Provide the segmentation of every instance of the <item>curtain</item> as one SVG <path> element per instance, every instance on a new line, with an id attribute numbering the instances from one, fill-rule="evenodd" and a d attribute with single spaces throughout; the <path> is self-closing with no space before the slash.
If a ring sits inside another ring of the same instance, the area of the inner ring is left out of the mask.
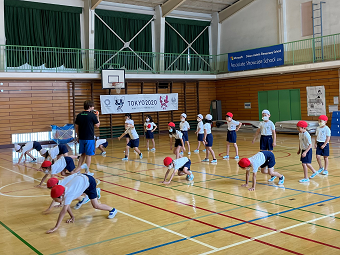
<path id="1" fill-rule="evenodd" d="M 32 66 L 38 66 L 45 65 L 46 68 L 55 68 L 63 65 L 66 68 L 82 68 L 82 59 L 80 50 L 81 46 L 80 23 L 80 18 L 81 8 L 26 2 L 15 0 L 5 0 L 5 26 L 7 67 L 18 67 L 27 63 Z M 19 47 L 17 46 L 42 46 L 40 47 Z M 66 49 L 46 48 L 48 47 L 68 48 Z"/>
<path id="2" fill-rule="evenodd" d="M 208 71 L 209 69 L 209 56 L 201 56 L 204 55 L 209 55 L 209 33 L 206 27 L 210 26 L 210 22 L 198 21 L 173 18 L 166 18 L 166 21 L 178 32 L 177 34 L 167 23 L 165 26 L 165 53 L 176 53 L 174 54 L 165 54 L 165 70 L 184 70 L 197 71 L 201 70 Z M 180 58 L 177 59 L 178 55 L 182 53 L 189 45 L 178 35 L 178 33 L 189 43 L 191 43 L 195 40 L 191 47 L 195 49 L 195 51 L 203 58 L 201 58 L 190 48 L 187 49 Z M 205 29 L 202 35 L 196 39 L 195 38 Z"/>
<path id="3" fill-rule="evenodd" d="M 106 69 L 110 67 L 119 68 L 124 68 L 128 70 L 136 70 L 140 69 L 147 70 L 153 69 L 152 37 L 151 22 L 139 33 L 137 37 L 132 40 L 130 44 L 131 49 L 137 53 L 137 55 L 128 48 L 124 48 L 122 52 L 116 53 L 123 48 L 124 43 L 113 33 L 96 17 L 95 22 L 95 49 L 98 50 L 95 54 L 95 63 L 96 69 Z M 96 10 L 96 12 L 111 29 L 125 42 L 129 41 L 151 20 L 152 16 L 148 15 L 101 10 Z"/>

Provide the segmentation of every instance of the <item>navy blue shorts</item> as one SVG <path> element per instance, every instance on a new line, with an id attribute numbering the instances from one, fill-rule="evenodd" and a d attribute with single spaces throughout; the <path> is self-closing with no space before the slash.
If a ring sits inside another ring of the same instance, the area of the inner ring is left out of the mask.
<path id="1" fill-rule="evenodd" d="M 61 155 L 64 154 L 68 152 L 67 146 L 62 144 L 58 145 L 59 150 L 59 154 L 57 155 Z"/>
<path id="2" fill-rule="evenodd" d="M 87 195 L 88 195 L 89 199 L 93 199 L 97 198 L 96 182 L 94 178 L 92 176 L 84 174 L 85 175 L 89 178 L 89 183 L 90 183 L 88 188 L 83 192 Z"/>
<path id="3" fill-rule="evenodd" d="M 302 154 L 301 155 L 300 161 L 304 164 L 311 164 L 312 160 L 312 149 L 311 149 L 307 152 L 306 157 L 302 158 Z M 302 153 L 305 151 L 306 150 L 302 150 Z"/>
<path id="4" fill-rule="evenodd" d="M 127 134 L 123 137 L 128 138 L 130 138 L 130 136 L 131 135 Z"/>
<path id="5" fill-rule="evenodd" d="M 182 146 L 182 143 L 180 139 L 175 139 L 175 147 Z M 184 142 L 184 141 L 183 140 L 183 142 Z"/>
<path id="6" fill-rule="evenodd" d="M 203 142 L 204 136 L 204 134 L 198 134 L 197 139 L 199 141 Z"/>
<path id="7" fill-rule="evenodd" d="M 146 133 L 146 139 L 154 139 L 154 135 L 152 131 L 151 133 L 151 130 L 147 130 Z"/>
<path id="8" fill-rule="evenodd" d="M 213 136 L 210 132 L 210 134 L 207 134 L 206 138 L 206 142 L 207 142 L 205 145 L 205 147 L 212 147 L 213 145 Z"/>
<path id="9" fill-rule="evenodd" d="M 228 131 L 227 134 L 227 138 L 226 140 L 230 143 L 236 143 L 237 135 L 236 136 L 236 131 L 234 130 L 232 131 Z"/>
<path id="10" fill-rule="evenodd" d="M 66 162 L 66 166 L 65 169 L 70 172 L 71 172 L 75 169 L 75 165 L 73 159 L 70 157 L 66 157 L 68 156 L 64 157 Z"/>
<path id="11" fill-rule="evenodd" d="M 187 169 L 190 170 L 191 162 L 190 158 L 188 161 L 189 162 L 186 162 L 184 166 L 178 169 L 178 171 L 183 171 L 184 167 L 185 167 L 189 168 Z"/>
<path id="12" fill-rule="evenodd" d="M 273 153 L 269 151 L 264 151 L 260 153 L 263 153 L 265 156 L 266 160 L 264 164 L 260 166 L 262 167 L 260 168 L 266 168 L 264 167 L 272 168 L 274 167 L 276 163 L 275 161 L 275 157 Z"/>
<path id="13" fill-rule="evenodd" d="M 328 144 L 323 148 L 325 149 L 321 149 L 321 146 L 325 143 L 323 142 L 318 142 L 317 145 L 316 151 L 316 155 L 327 156 L 329 156 L 329 144 Z"/>
<path id="14" fill-rule="evenodd" d="M 42 148 L 41 144 L 38 142 L 34 141 L 33 144 L 33 149 L 38 150 L 36 151 L 40 151 Z"/>
<path id="15" fill-rule="evenodd" d="M 189 141 L 188 136 L 188 131 L 180 131 L 183 133 L 183 137 L 182 138 L 184 143 L 187 141 Z"/>
<path id="16" fill-rule="evenodd" d="M 267 136 L 261 135 L 260 144 L 260 150 L 265 150 L 263 151 L 267 150 L 272 151 L 273 149 L 273 139 L 271 135 L 269 136 Z"/>
<path id="17" fill-rule="evenodd" d="M 95 155 L 95 140 L 79 140 L 79 154 L 83 154 L 84 153 L 89 156 L 91 156 Z"/>
<path id="18" fill-rule="evenodd" d="M 127 146 L 129 146 L 131 148 L 139 147 L 139 138 L 135 139 L 131 139 L 128 143 Z"/>
<path id="19" fill-rule="evenodd" d="M 105 143 L 101 144 L 104 148 L 107 148 L 108 144 L 107 140 Z"/>

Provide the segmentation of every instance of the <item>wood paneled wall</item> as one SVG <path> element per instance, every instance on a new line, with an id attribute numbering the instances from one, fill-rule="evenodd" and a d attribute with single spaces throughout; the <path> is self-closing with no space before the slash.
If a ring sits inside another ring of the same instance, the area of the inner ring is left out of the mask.
<path id="1" fill-rule="evenodd" d="M 315 86 L 325 86 L 326 98 L 326 109 L 327 115 L 330 120 L 332 114 L 328 112 L 328 106 L 333 104 L 333 97 L 339 96 L 339 80 L 338 69 L 332 69 L 320 71 L 291 74 L 287 74 L 255 77 L 224 80 L 217 81 L 216 95 L 216 99 L 222 101 L 222 109 L 223 115 L 228 111 L 233 112 L 235 119 L 250 120 L 258 120 L 258 91 L 294 89 L 300 89 L 301 109 L 301 117 L 305 120 L 317 120 L 318 117 L 311 117 L 307 116 L 307 98 L 306 87 Z M 251 109 L 244 109 L 244 102 L 251 102 Z"/>
<path id="2" fill-rule="evenodd" d="M 210 109 L 211 101 L 217 99 L 216 90 L 217 81 L 200 81 L 199 84 L 199 113 L 200 113 L 204 116 L 209 113 L 210 113 Z"/>

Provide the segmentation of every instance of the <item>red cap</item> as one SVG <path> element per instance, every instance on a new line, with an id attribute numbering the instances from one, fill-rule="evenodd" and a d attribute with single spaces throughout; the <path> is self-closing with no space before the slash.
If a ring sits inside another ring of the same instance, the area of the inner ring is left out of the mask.
<path id="1" fill-rule="evenodd" d="M 50 178 L 47 182 L 47 188 L 51 188 L 55 186 L 57 183 L 58 185 L 59 180 L 56 178 Z"/>
<path id="2" fill-rule="evenodd" d="M 226 116 L 228 116 L 232 118 L 233 116 L 234 115 L 230 112 L 227 112 Z"/>
<path id="3" fill-rule="evenodd" d="M 149 124 L 148 123 L 147 128 L 151 128 L 151 124 Z"/>
<path id="4" fill-rule="evenodd" d="M 168 126 L 173 127 L 175 127 L 175 124 L 172 122 L 171 121 L 168 125 Z"/>
<path id="5" fill-rule="evenodd" d="M 41 166 L 42 168 L 46 168 L 51 166 L 53 164 L 49 161 L 44 161 Z"/>
<path id="6" fill-rule="evenodd" d="M 328 121 L 328 117 L 325 115 L 321 115 L 321 117 L 320 115 L 318 119 L 325 121 Z"/>
<path id="7" fill-rule="evenodd" d="M 51 190 L 51 197 L 53 198 L 57 198 L 61 196 L 64 192 L 65 191 L 65 187 L 61 185 L 55 185 Z"/>
<path id="8" fill-rule="evenodd" d="M 308 123 L 305 121 L 300 121 L 297 123 L 297 127 L 307 128 L 308 127 Z"/>
<path id="9" fill-rule="evenodd" d="M 247 158 L 241 158 L 243 159 L 239 160 L 238 165 L 243 168 L 249 167 L 251 163 L 249 159 Z"/>
<path id="10" fill-rule="evenodd" d="M 173 161 L 171 157 L 166 157 L 163 161 L 164 165 L 168 167 L 172 162 Z"/>

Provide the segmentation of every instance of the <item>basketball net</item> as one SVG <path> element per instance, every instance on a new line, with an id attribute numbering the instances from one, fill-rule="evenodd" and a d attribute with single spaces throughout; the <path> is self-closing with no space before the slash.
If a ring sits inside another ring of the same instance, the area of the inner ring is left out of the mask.
<path id="1" fill-rule="evenodd" d="M 112 88 L 113 88 L 115 89 L 117 94 L 120 94 L 121 90 L 124 86 L 124 83 L 122 82 L 113 82 L 112 84 Z"/>

